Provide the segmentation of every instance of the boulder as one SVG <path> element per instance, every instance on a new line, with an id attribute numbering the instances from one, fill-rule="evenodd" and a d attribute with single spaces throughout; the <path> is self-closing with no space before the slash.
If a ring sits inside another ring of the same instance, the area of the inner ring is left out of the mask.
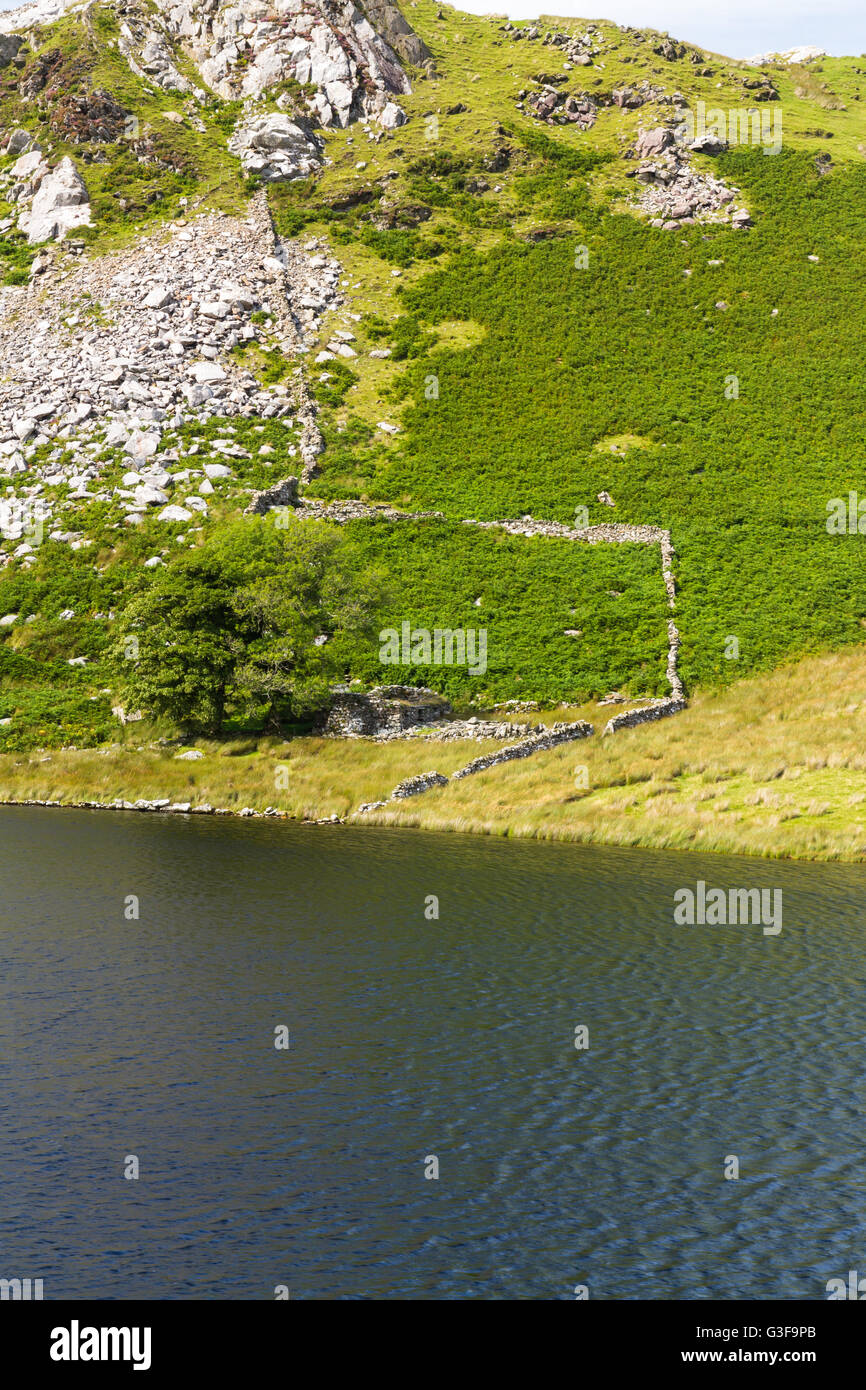
<path id="1" fill-rule="evenodd" d="M 290 181 L 308 177 L 321 166 L 320 151 L 311 134 L 282 112 L 276 112 L 258 117 L 237 128 L 229 142 L 230 151 L 239 156 L 245 170 L 266 181 Z"/>
<path id="2" fill-rule="evenodd" d="M 164 505 L 168 503 L 168 496 L 161 490 L 146 483 L 135 488 L 134 497 L 137 508 L 141 508 L 149 506 Z"/>
<path id="3" fill-rule="evenodd" d="M 142 462 L 157 452 L 160 441 L 160 435 L 153 432 L 146 432 L 139 430 L 133 430 L 128 436 L 125 442 L 125 453 L 137 462 Z"/>
<path id="4" fill-rule="evenodd" d="M 639 157 L 644 158 L 657 155 L 672 147 L 675 143 L 672 131 L 664 127 L 657 127 L 649 131 L 643 132 L 638 138 L 635 149 Z"/>
<path id="5" fill-rule="evenodd" d="M 165 286 L 159 286 L 154 288 L 148 293 L 143 301 L 143 308 L 161 309 L 173 301 L 174 297 L 173 291 L 169 288 Z"/>
<path id="6" fill-rule="evenodd" d="M 43 161 L 42 153 L 37 147 L 20 156 L 10 171 L 13 178 L 17 180 L 24 179 L 31 179 L 38 171 Z"/>
<path id="7" fill-rule="evenodd" d="M 383 108 L 376 117 L 377 122 L 385 129 L 395 129 L 406 123 L 406 115 L 402 108 L 395 102 L 387 102 Z"/>
<path id="8" fill-rule="evenodd" d="M 219 383 L 225 380 L 225 370 L 216 362 L 205 361 L 193 364 L 191 371 L 196 383 L 203 384 Z"/>
<path id="9" fill-rule="evenodd" d="M 724 139 L 709 133 L 705 133 L 691 142 L 689 149 L 696 152 L 711 155 L 717 155 L 723 153 L 727 147 L 727 143 Z"/>
<path id="10" fill-rule="evenodd" d="M 30 132 L 22 128 L 18 128 L 11 133 L 6 145 L 6 153 L 9 155 L 19 155 L 30 149 L 32 141 L 32 137 Z"/>
<path id="11" fill-rule="evenodd" d="M 63 239 L 70 229 L 90 225 L 91 217 L 89 196 L 84 182 L 70 158 L 66 155 L 53 170 L 44 176 L 35 195 L 29 212 L 22 213 L 18 225 L 27 235 L 29 244 L 33 245 L 49 239 Z"/>

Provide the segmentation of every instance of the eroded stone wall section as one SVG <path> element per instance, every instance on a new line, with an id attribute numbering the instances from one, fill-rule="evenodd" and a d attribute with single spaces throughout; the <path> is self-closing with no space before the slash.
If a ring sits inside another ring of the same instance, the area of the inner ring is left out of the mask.
<path id="1" fill-rule="evenodd" d="M 398 785 L 386 800 L 361 805 L 356 813 L 360 815 L 386 806 L 391 802 L 420 794 L 432 788 L 479 773 L 499 764 L 528 757 L 538 752 L 547 751 L 562 744 L 591 736 L 594 731 L 593 726 L 584 720 L 571 723 L 558 723 L 502 750 L 480 756 L 448 777 L 434 770 L 406 780 Z"/>

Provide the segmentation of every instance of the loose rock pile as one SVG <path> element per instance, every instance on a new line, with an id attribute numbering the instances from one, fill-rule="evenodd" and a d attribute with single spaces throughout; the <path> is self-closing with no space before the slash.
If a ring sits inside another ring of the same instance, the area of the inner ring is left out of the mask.
<path id="1" fill-rule="evenodd" d="M 561 78 L 547 77 L 537 89 L 522 89 L 516 104 L 518 110 L 527 111 L 537 119 L 548 124 L 577 124 L 578 128 L 585 130 L 595 124 L 599 109 L 606 107 L 617 107 L 623 109 L 637 109 L 651 103 L 655 105 L 683 105 L 686 99 L 679 93 L 668 93 L 665 89 L 644 80 L 636 87 L 623 87 L 607 93 L 601 91 L 591 94 L 581 92 L 570 94 L 559 86 Z"/>
<path id="2" fill-rule="evenodd" d="M 275 239 L 263 195 L 252 200 L 246 220 L 210 214 L 138 242 L 134 248 L 95 260 L 79 259 L 74 241 L 37 257 L 31 288 L 6 287 L 0 295 L 0 474 L 26 489 L 31 500 L 49 486 L 69 483 L 74 497 L 104 496 L 89 490 L 100 476 L 96 457 L 107 445 L 124 449 L 134 475 L 129 488 L 142 484 L 152 490 L 124 497 L 133 518 L 146 506 L 166 506 L 171 456 L 160 453 L 162 433 L 190 420 L 205 421 L 213 417 L 280 418 L 301 428 L 298 449 L 306 478 L 312 473 L 323 444 L 299 368 L 292 381 L 264 387 L 230 350 L 250 341 L 294 355 L 306 351 L 328 309 L 340 304 L 339 264 L 320 252 L 318 242 L 280 244 Z M 226 439 L 212 446 L 228 460 L 236 446 Z M 37 451 L 53 445 L 47 462 L 36 463 Z M 251 321 L 253 315 L 270 319 L 270 327 Z M 206 510 L 205 497 L 199 496 L 193 510 Z M 212 466 L 228 476 L 228 464 Z M 164 520 L 185 520 L 170 513 Z"/>
<path id="3" fill-rule="evenodd" d="M 573 124 L 582 130 L 588 130 L 595 124 L 598 109 L 596 103 L 585 93 L 571 94 L 558 90 L 554 85 L 544 84 L 540 89 L 527 93 L 525 99 L 517 103 L 518 110 L 526 109 L 538 119 L 548 124 Z"/>
<path id="4" fill-rule="evenodd" d="M 688 146 L 678 145 L 676 130 L 657 125 L 652 131 L 644 131 L 635 144 L 635 154 L 643 161 L 630 175 L 641 187 L 638 197 L 638 206 L 651 215 L 651 225 L 669 231 L 696 222 L 723 222 L 729 219 L 733 228 L 748 227 L 751 218 L 745 208 L 735 207 L 740 190 L 709 174 L 698 174 L 689 162 L 689 153 L 693 149 L 706 154 L 719 154 L 725 145 L 714 138 L 700 138 Z"/>
<path id="5" fill-rule="evenodd" d="M 735 206 L 740 190 L 711 175 L 695 171 L 690 164 L 690 151 L 716 155 L 726 146 L 713 136 L 702 136 L 687 146 L 677 141 L 678 131 L 668 127 L 657 127 L 639 135 L 634 152 L 642 161 L 637 169 L 629 172 L 641 189 L 637 200 L 640 208 L 651 215 L 651 225 L 667 230 L 698 222 L 723 222 L 729 220 L 732 227 L 739 229 L 750 226 L 751 219 L 746 209 Z"/>
<path id="6" fill-rule="evenodd" d="M 559 49 L 567 61 L 577 66 L 590 66 L 603 48 L 603 32 L 591 25 L 582 35 L 576 35 L 556 30 L 547 31 L 541 40 L 544 45 Z M 537 36 L 530 29 L 528 37 Z"/>

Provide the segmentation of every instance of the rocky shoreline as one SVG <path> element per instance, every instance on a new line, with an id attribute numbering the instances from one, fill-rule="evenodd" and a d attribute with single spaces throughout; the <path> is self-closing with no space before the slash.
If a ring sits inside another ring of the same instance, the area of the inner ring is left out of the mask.
<path id="1" fill-rule="evenodd" d="M 34 806 L 49 809 L 76 809 L 122 811 L 176 815 L 201 815 L 230 816 L 238 818 L 280 819 L 319 825 L 343 823 L 344 819 L 335 814 L 321 819 L 298 817 L 274 807 L 268 807 L 262 813 L 246 806 L 238 810 L 206 804 L 196 806 L 191 803 L 173 802 L 168 797 L 149 800 L 143 799 L 132 802 L 121 800 L 106 802 L 90 800 L 66 801 L 31 798 L 0 798 L 0 806 Z"/>

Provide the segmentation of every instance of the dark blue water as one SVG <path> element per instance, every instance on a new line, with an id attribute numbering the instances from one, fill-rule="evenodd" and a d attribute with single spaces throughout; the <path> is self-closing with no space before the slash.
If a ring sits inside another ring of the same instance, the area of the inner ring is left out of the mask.
<path id="1" fill-rule="evenodd" d="M 596 1299 L 824 1298 L 827 1279 L 866 1269 L 866 1049 L 866 869 L 364 830 L 18 808 L 0 810 L 0 1277 L 44 1278 L 45 1298 L 271 1298 L 280 1284 L 295 1298 L 572 1298 L 579 1283 Z M 683 927 L 673 924 L 673 892 L 702 878 L 714 886 L 782 889 L 783 932 L 766 937 L 759 926 Z M 274 1028 L 289 1028 L 290 1049 L 274 1049 Z M 140 919 L 125 920 L 124 900 L 139 897 Z M 588 1050 L 573 1047 L 578 1024 L 589 1027 Z M 727 1156 L 738 1158 L 740 1178 L 724 1179 Z M 439 920 L 424 916 L 429 895 L 439 897 Z M 424 1178 L 429 1155 L 438 1157 L 439 1179 Z M 139 1161 L 138 1180 L 123 1177 L 129 1155 Z"/>

